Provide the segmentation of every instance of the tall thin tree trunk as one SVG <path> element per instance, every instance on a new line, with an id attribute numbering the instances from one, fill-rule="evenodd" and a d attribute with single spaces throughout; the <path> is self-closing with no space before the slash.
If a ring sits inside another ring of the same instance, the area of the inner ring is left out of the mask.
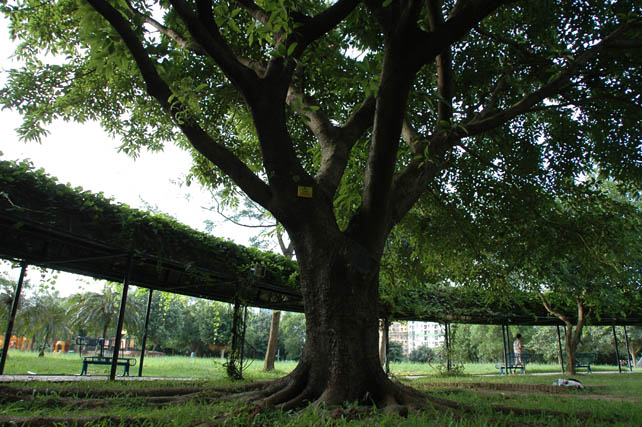
<path id="1" fill-rule="evenodd" d="M 382 321 L 380 324 L 380 329 L 379 338 L 380 336 L 379 345 L 379 358 L 381 365 L 385 365 L 386 361 L 387 347 L 387 336 L 388 332 L 386 329 L 387 323 Z"/>
<path id="2" fill-rule="evenodd" d="M 277 310 L 278 311 L 273 311 L 272 315 L 270 331 L 268 343 L 264 364 L 264 371 L 270 371 L 274 370 L 275 357 L 278 345 L 279 325 L 281 312 Z"/>
<path id="3" fill-rule="evenodd" d="M 265 357 L 264 367 L 264 371 L 270 371 L 274 370 L 274 361 L 278 345 L 279 327 L 281 311 L 273 311 L 268 344 Z M 276 227 L 276 234 L 279 245 L 283 255 L 287 258 L 292 259 L 294 252 L 294 248 L 292 240 L 287 246 L 285 243 L 282 232 L 280 227 Z"/>
<path id="4" fill-rule="evenodd" d="M 39 352 L 38 357 L 44 357 L 45 353 L 44 353 L 47 343 L 49 339 L 49 331 L 47 331 L 46 335 L 43 341 L 43 343 L 41 347 Z"/>

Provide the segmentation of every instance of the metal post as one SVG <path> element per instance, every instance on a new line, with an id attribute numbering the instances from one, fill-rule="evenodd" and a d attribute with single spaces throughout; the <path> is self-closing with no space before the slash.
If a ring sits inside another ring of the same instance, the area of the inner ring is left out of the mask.
<path id="1" fill-rule="evenodd" d="M 619 373 L 622 373 L 620 362 L 620 360 L 618 344 L 615 325 L 612 326 L 614 340 L 615 344 L 616 354 L 618 370 Z"/>
<path id="2" fill-rule="evenodd" d="M 241 304 L 240 300 L 237 296 L 235 299 L 233 312 L 232 335 L 232 346 L 226 368 L 228 377 L 234 380 L 238 380 L 242 379 L 243 349 L 243 344 L 245 332 L 245 324 L 247 311 L 245 306 Z"/>
<path id="3" fill-rule="evenodd" d="M 11 310 L 8 321 L 2 353 L 0 357 L 0 375 L 3 375 L 7 354 L 9 347 L 18 306 L 23 283 L 26 272 L 27 265 L 24 261 L 20 263 L 21 267 L 21 270 L 19 278 L 14 294 Z"/>
<path id="4" fill-rule="evenodd" d="M 450 372 L 451 368 L 451 354 L 450 325 L 447 321 L 445 324 L 445 340 L 447 356 L 447 371 Z"/>
<path id="5" fill-rule="evenodd" d="M 502 324 L 502 338 L 503 348 L 504 374 L 508 374 L 508 360 L 507 343 L 506 345 L 507 340 L 506 325 Z"/>
<path id="6" fill-rule="evenodd" d="M 562 373 L 564 374 L 565 372 L 564 360 L 562 348 L 561 343 L 561 338 L 560 329 L 559 325 L 556 325 L 557 330 L 558 342 L 559 355 Z"/>
<path id="7" fill-rule="evenodd" d="M 626 344 L 627 354 L 627 364 L 628 362 L 630 372 L 634 371 L 633 370 L 633 364 L 631 361 L 631 354 L 630 349 L 628 336 L 625 324 L 623 327 L 624 329 L 625 340 Z"/>
<path id="8" fill-rule="evenodd" d="M 146 345 L 148 334 L 148 326 L 150 317 L 152 300 L 153 290 L 150 288 L 149 290 L 148 301 L 145 318 L 144 330 L 142 342 L 141 347 L 141 352 L 139 366 L 139 371 L 138 376 L 142 377 L 143 366 L 145 350 L 146 350 Z"/>
<path id="9" fill-rule="evenodd" d="M 122 292 L 120 309 L 116 331 L 116 335 L 112 357 L 112 362 L 110 376 L 110 380 L 115 380 L 118 363 L 118 358 L 120 350 L 120 342 L 122 338 L 122 329 L 126 306 L 128 289 L 133 264 L 131 255 L 130 257 L 129 255 L 127 265 L 127 271 L 124 279 Z"/>

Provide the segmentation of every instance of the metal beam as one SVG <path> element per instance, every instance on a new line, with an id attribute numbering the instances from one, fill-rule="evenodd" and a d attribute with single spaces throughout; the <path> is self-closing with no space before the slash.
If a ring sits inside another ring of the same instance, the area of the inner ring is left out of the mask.
<path id="1" fill-rule="evenodd" d="M 445 330 L 444 332 L 446 349 L 447 361 L 447 371 L 450 372 L 451 368 L 451 354 L 450 325 L 449 323 L 445 323 Z"/>
<path id="2" fill-rule="evenodd" d="M 503 350 L 504 372 L 506 374 L 508 374 L 508 360 L 507 339 L 507 325 L 503 324 L 501 325 L 502 329 L 502 336 Z"/>
<path id="3" fill-rule="evenodd" d="M 560 328 L 558 324 L 557 326 L 558 348 L 559 350 L 559 357 L 561 368 L 562 373 L 564 374 L 565 372 L 564 360 L 562 348 L 561 343 L 561 339 Z"/>
<path id="4" fill-rule="evenodd" d="M 2 352 L 0 359 L 0 375 L 3 375 L 8 351 L 13 330 L 13 328 L 18 306 L 23 283 L 26 274 L 27 262 L 20 262 L 21 268 L 19 279 L 14 294 L 11 310 L 8 321 Z"/>
<path id="5" fill-rule="evenodd" d="M 631 355 L 629 341 L 628 335 L 627 331 L 626 326 L 623 326 L 624 330 L 627 354 L 627 362 L 631 373 L 633 370 L 633 364 L 631 361 Z"/>
<path id="6" fill-rule="evenodd" d="M 615 325 L 612 325 L 612 328 L 615 346 L 617 362 L 618 370 L 619 373 L 622 373 L 622 371 L 620 363 L 620 357 L 619 353 L 618 342 L 616 334 L 616 329 Z"/>
<path id="7" fill-rule="evenodd" d="M 118 363 L 118 358 L 120 350 L 120 342 L 122 338 L 122 329 L 126 307 L 128 288 L 132 270 L 133 263 L 132 256 L 130 255 L 127 262 L 127 269 L 123 284 L 123 289 L 121 299 L 121 303 L 116 331 L 116 335 L 112 357 L 112 362 L 110 376 L 110 380 L 115 380 Z"/>
<path id="8" fill-rule="evenodd" d="M 141 351 L 139 365 L 139 371 L 138 376 L 142 377 L 143 366 L 145 350 L 146 350 L 146 345 L 148 334 L 148 326 L 150 317 L 153 291 L 152 289 L 149 289 L 148 300 L 146 311 L 144 329 L 143 337 L 141 347 Z"/>

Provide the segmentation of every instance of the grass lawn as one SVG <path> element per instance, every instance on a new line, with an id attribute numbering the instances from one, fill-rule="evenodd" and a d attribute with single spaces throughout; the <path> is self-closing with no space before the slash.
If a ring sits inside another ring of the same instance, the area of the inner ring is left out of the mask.
<path id="1" fill-rule="evenodd" d="M 310 407 L 298 412 L 262 409 L 236 401 L 220 401 L 230 391 L 221 392 L 216 388 L 234 385 L 239 386 L 285 375 L 294 368 L 296 362 L 278 362 L 274 373 L 262 373 L 262 361 L 255 361 L 245 369 L 245 381 L 233 383 L 227 379 L 220 360 L 171 356 L 146 358 L 144 376 L 191 377 L 192 381 L 161 380 L 157 381 L 15 382 L 0 384 L 0 424 L 35 424 L 34 420 L 45 424 L 78 425 L 108 425 L 191 426 L 195 425 L 324 426 L 362 425 L 393 426 L 444 425 L 467 426 L 490 425 L 629 426 L 642 424 L 642 374 L 580 374 L 576 376 L 587 388 L 580 391 L 551 386 L 552 381 L 562 377 L 557 366 L 533 365 L 528 373 L 548 372 L 552 375 L 490 375 L 498 372 L 493 364 L 466 365 L 462 376 L 440 376 L 436 369 L 425 364 L 403 363 L 391 365 L 393 375 L 403 382 L 432 396 L 457 402 L 464 408 L 458 416 L 429 409 L 410 413 L 405 418 L 349 404 L 343 409 Z M 12 351 L 8 356 L 5 373 L 79 374 L 82 362 L 78 355 L 48 355 L 39 359 L 36 354 Z M 94 369 L 93 375 L 106 373 Z M 138 374 L 135 366 L 131 375 Z"/>
<path id="2" fill-rule="evenodd" d="M 143 376 L 162 377 L 199 378 L 216 379 L 225 377 L 224 361 L 218 358 L 193 358 L 182 356 L 157 356 L 145 358 Z M 80 373 L 82 366 L 82 359 L 78 354 L 46 353 L 45 357 L 39 358 L 36 352 L 26 352 L 14 350 L 9 350 L 4 374 L 26 374 L 30 372 L 43 375 L 75 375 Z M 439 374 L 439 366 L 434 364 L 403 362 L 390 364 L 391 373 L 396 376 L 434 376 Z M 291 361 L 275 362 L 275 373 L 267 375 L 261 372 L 264 362 L 260 360 L 250 360 L 246 369 L 246 374 L 251 378 L 269 378 L 282 376 L 289 372 L 296 366 L 296 362 Z M 493 363 L 485 363 L 473 364 L 464 364 L 463 373 L 469 375 L 482 375 L 497 374 L 498 370 Z M 541 364 L 528 364 L 527 373 L 561 373 L 559 365 Z M 89 375 L 109 375 L 109 366 L 89 365 Z M 617 371 L 617 366 L 593 365 L 591 369 L 595 372 L 604 371 Z M 130 368 L 130 376 L 137 376 L 139 368 L 137 361 L 135 366 Z M 118 367 L 118 374 L 122 373 L 123 367 Z M 580 369 L 581 374 L 586 369 Z"/>

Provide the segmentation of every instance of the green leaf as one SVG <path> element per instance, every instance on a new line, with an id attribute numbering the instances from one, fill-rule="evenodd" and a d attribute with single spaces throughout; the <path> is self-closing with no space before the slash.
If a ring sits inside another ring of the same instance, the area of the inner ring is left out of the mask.
<path id="1" fill-rule="evenodd" d="M 298 44 L 299 43 L 295 42 L 290 44 L 287 50 L 287 56 L 291 56 L 293 54 L 295 49 Z"/>

